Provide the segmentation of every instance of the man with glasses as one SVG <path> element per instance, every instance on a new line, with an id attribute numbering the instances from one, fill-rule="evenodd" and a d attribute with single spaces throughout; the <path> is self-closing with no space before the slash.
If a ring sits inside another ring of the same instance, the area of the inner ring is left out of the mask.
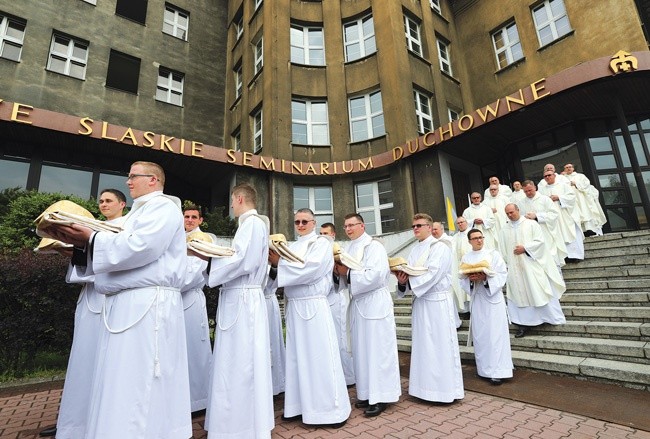
<path id="1" fill-rule="evenodd" d="M 417 276 L 410 276 L 402 271 L 395 272 L 398 282 L 398 297 L 403 297 L 409 292 L 415 296 L 412 307 L 412 344 L 409 380 L 409 394 L 418 398 L 429 401 L 447 403 L 464 398 L 462 370 L 456 328 L 457 311 L 454 305 L 451 291 L 451 243 L 432 237 L 432 218 L 426 214 L 419 213 L 413 216 L 413 233 L 418 242 L 413 246 L 408 258 L 408 264 L 415 267 L 427 267 L 427 273 Z"/>
<path id="2" fill-rule="evenodd" d="M 330 290 L 334 262 L 333 257 L 332 240 L 326 236 L 316 234 L 314 215 L 310 209 L 302 208 L 295 213 L 294 222 L 298 239 L 289 246 L 290 250 L 301 258 L 304 262 L 292 262 L 281 258 L 273 251 L 269 253 L 269 261 L 272 267 L 270 276 L 279 287 L 283 287 L 287 301 L 286 312 L 286 370 L 284 408 L 284 420 L 301 419 L 306 424 L 327 426 L 331 428 L 340 428 L 346 423 L 351 411 L 351 407 L 341 364 L 336 332 L 327 297 Z"/>
<path id="3" fill-rule="evenodd" d="M 349 293 L 347 289 L 343 288 L 338 277 L 334 272 L 332 286 L 327 297 L 334 322 L 337 335 L 342 366 L 346 383 L 349 387 L 355 383 L 353 361 L 349 345 L 347 326 L 347 316 L 349 304 Z M 320 235 L 330 236 L 334 241 L 336 235 L 336 230 L 334 224 L 328 222 L 321 225 L 320 230 Z"/>
<path id="4" fill-rule="evenodd" d="M 467 234 L 472 250 L 463 256 L 461 268 L 463 273 L 461 283 L 462 287 L 471 297 L 471 335 L 474 348 L 474 354 L 478 376 L 489 379 L 492 384 L 497 385 L 501 384 L 503 379 L 513 378 L 513 370 L 508 319 L 503 292 L 508 272 L 505 262 L 498 251 L 484 249 L 484 239 L 482 233 L 476 229 L 472 229 Z"/>
<path id="5" fill-rule="evenodd" d="M 467 220 L 469 228 L 476 228 L 482 231 L 485 237 L 485 244 L 487 248 L 497 248 L 498 234 L 495 233 L 496 229 L 496 219 L 490 207 L 481 202 L 481 194 L 477 192 L 473 192 L 470 196 L 471 202 L 470 206 L 464 210 L 462 216 Z"/>
<path id="6" fill-rule="evenodd" d="M 504 185 L 500 184 L 500 179 L 496 176 L 491 176 L 488 181 L 489 181 L 489 186 L 485 189 L 484 194 L 484 199 L 487 199 L 490 193 L 489 188 L 495 185 L 498 189 L 498 193 L 507 198 L 510 198 L 512 194 L 512 191 L 508 185 Z"/>
<path id="7" fill-rule="evenodd" d="M 505 210 L 510 222 L 501 230 L 500 239 L 503 256 L 508 268 L 507 285 L 507 302 L 508 314 L 511 321 L 520 327 L 514 337 L 519 338 L 524 336 L 530 327 L 546 323 L 555 325 L 562 324 L 566 322 L 559 300 L 566 288 L 563 278 L 548 249 L 547 240 L 540 225 L 535 221 L 520 215 L 519 207 L 512 203 L 506 206 Z"/>
<path id="8" fill-rule="evenodd" d="M 88 275 L 94 274 L 96 292 L 106 295 L 103 310 L 103 327 L 98 341 L 91 400 L 88 409 L 88 424 L 84 437 L 142 437 L 189 438 L 192 433 L 187 356 L 182 302 L 180 291 L 186 267 L 186 244 L 180 200 L 163 194 L 165 175 L 160 165 L 149 162 L 134 162 L 126 182 L 134 202 L 119 233 L 99 232 L 77 225 L 56 227 L 52 234 L 60 240 L 76 246 L 73 262 Z"/>
<path id="9" fill-rule="evenodd" d="M 370 417 L 377 416 L 385 410 L 388 403 L 398 402 L 401 390 L 395 321 L 393 307 L 393 300 L 388 289 L 390 272 L 386 250 L 380 242 L 374 239 L 366 233 L 363 216 L 353 213 L 345 216 L 344 230 L 351 241 L 346 250 L 348 254 L 361 264 L 362 269 L 350 269 L 346 266 L 338 263 L 334 267 L 342 282 L 348 286 L 352 298 L 350 306 L 351 338 L 358 400 L 354 407 L 365 409 L 365 416 Z"/>
<path id="10" fill-rule="evenodd" d="M 469 318 L 469 297 L 465 291 L 460 286 L 458 275 L 460 262 L 465 253 L 471 250 L 471 246 L 467 238 L 467 233 L 469 230 L 467 221 L 464 217 L 460 216 L 456 219 L 457 232 L 452 237 L 452 289 L 457 309 L 463 318 Z"/>

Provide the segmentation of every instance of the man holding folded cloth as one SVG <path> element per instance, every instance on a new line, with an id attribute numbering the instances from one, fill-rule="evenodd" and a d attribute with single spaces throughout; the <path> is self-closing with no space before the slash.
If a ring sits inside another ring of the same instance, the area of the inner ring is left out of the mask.
<path id="1" fill-rule="evenodd" d="M 432 237 L 432 219 L 428 214 L 419 213 L 413 216 L 413 234 L 418 241 L 413 247 L 408 259 L 408 266 L 413 268 L 426 267 L 425 271 L 418 275 L 410 275 L 405 271 L 395 271 L 398 282 L 398 296 L 403 298 L 408 290 L 415 296 L 412 307 L 412 346 L 409 382 L 409 394 L 428 401 L 448 403 L 464 398 L 463 380 L 456 328 L 457 311 L 454 305 L 451 289 L 451 241 Z"/>
<path id="2" fill-rule="evenodd" d="M 77 225 L 52 225 L 47 230 L 54 238 L 75 245 L 74 265 L 86 267 L 86 274 L 94 274 L 96 291 L 107 296 L 102 312 L 104 323 L 98 344 L 97 358 L 95 368 L 86 438 L 189 438 L 192 434 L 185 335 L 180 287 L 185 272 L 186 260 L 185 234 L 179 199 L 162 194 L 165 176 L 161 166 L 150 162 L 134 162 L 126 182 L 135 203 L 124 221 L 121 233 L 94 232 L 89 228 Z"/>

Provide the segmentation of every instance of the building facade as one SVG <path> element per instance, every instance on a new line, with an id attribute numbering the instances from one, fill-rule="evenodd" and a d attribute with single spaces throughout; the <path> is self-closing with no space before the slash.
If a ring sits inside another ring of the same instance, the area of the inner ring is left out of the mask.
<path id="1" fill-rule="evenodd" d="M 0 55 L 0 131 L 0 188 L 20 186 L 42 190 L 76 188 L 93 197 L 104 186 L 122 184 L 129 162 L 140 159 L 160 162 L 169 173 L 168 191 L 208 206 L 229 205 L 228 190 L 236 181 L 251 180 L 260 192 L 260 210 L 270 215 L 273 231 L 291 235 L 293 210 L 310 206 L 320 223 L 331 221 L 340 226 L 346 213 L 361 212 L 372 235 L 407 230 L 414 212 L 425 212 L 446 222 L 449 211 L 463 212 L 471 191 L 484 191 L 489 176 L 498 175 L 504 184 L 527 178 L 540 180 L 544 163 L 573 163 L 597 188 L 609 222 L 605 230 L 629 230 L 648 227 L 650 179 L 650 55 L 642 21 L 647 4 L 640 0 L 602 0 L 588 3 L 578 0 L 235 0 L 226 1 L 64 0 L 11 2 L 0 0 L 3 46 Z"/>

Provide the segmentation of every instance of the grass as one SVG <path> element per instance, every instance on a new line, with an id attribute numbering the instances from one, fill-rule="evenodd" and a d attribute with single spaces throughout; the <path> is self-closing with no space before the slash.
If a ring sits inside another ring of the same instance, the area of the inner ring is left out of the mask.
<path id="1" fill-rule="evenodd" d="M 14 382 L 19 383 L 24 381 L 39 380 L 46 380 L 59 377 L 64 378 L 68 360 L 68 355 L 57 352 L 41 352 L 36 355 L 34 362 L 34 368 L 30 371 L 3 371 L 0 374 L 0 383 L 5 384 Z"/>

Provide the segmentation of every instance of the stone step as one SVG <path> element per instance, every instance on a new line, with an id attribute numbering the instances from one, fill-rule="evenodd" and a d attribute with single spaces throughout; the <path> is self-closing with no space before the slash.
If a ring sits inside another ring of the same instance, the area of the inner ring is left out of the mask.
<path id="1" fill-rule="evenodd" d="M 517 351 L 513 350 L 512 354 L 515 367 L 573 376 L 584 379 L 612 383 L 642 390 L 650 390 L 650 364 L 643 364 L 577 356 L 571 356 L 524 351 Z M 473 348 L 461 347 L 461 360 L 473 360 Z"/>
<path id="2" fill-rule="evenodd" d="M 641 290 L 650 291 L 650 278 L 635 278 L 633 279 L 604 279 L 584 281 L 580 281 L 574 280 L 566 283 L 567 291 L 592 291 L 597 290 L 599 291 L 611 289 L 618 290 L 633 290 L 637 291 Z"/>
<path id="3" fill-rule="evenodd" d="M 564 293 L 560 301 L 563 307 L 575 305 L 590 306 L 602 306 L 605 304 L 612 306 L 650 306 L 650 293 L 646 292 L 608 292 L 574 292 Z"/>
<path id="4" fill-rule="evenodd" d="M 569 306 L 563 305 L 562 308 L 566 317 L 575 320 L 586 320 L 613 321 L 638 322 L 643 322 L 650 323 L 650 307 L 639 306 L 631 307 L 599 306 Z"/>
<path id="5" fill-rule="evenodd" d="M 566 282 L 574 280 L 597 279 L 618 279 L 641 278 L 650 278 L 650 266 L 631 266 L 625 265 L 614 267 L 599 267 L 576 269 L 566 269 L 567 266 L 580 265 L 578 264 L 568 264 L 562 269 L 563 276 Z"/>
<path id="6" fill-rule="evenodd" d="M 577 271 L 581 271 L 585 269 L 596 268 L 616 268 L 620 267 L 639 268 L 644 269 L 650 266 L 650 255 L 641 255 L 619 256 L 614 258 L 610 257 L 597 257 L 587 251 L 584 260 L 574 264 L 566 264 L 563 268 L 563 273 Z"/>
<path id="7" fill-rule="evenodd" d="M 648 245 L 629 246 L 623 247 L 618 247 L 611 245 L 605 248 L 590 250 L 585 250 L 585 259 L 610 257 L 633 256 L 644 257 L 650 254 L 650 246 Z M 580 266 L 580 263 L 576 264 Z"/>
<path id="8" fill-rule="evenodd" d="M 602 237 L 591 237 L 584 240 L 585 251 L 588 251 L 609 248 L 613 246 L 618 247 L 625 247 L 650 245 L 650 234 L 646 229 L 639 234 L 622 236 L 616 233 L 606 235 Z"/>

